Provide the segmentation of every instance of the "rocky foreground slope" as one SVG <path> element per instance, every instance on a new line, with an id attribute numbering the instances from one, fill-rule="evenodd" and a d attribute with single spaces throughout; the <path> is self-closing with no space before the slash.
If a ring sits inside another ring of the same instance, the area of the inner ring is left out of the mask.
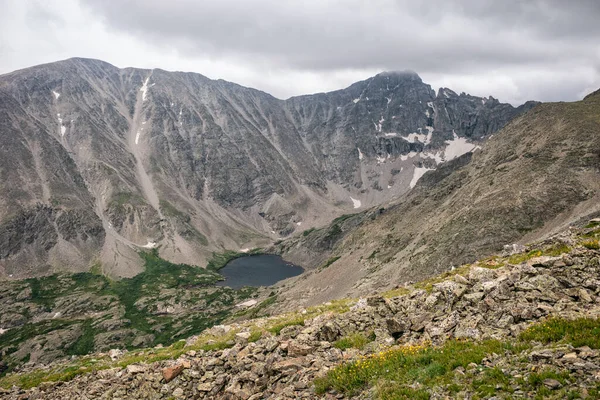
<path id="1" fill-rule="evenodd" d="M 600 220 L 593 220 L 583 228 L 570 230 L 527 248 L 511 247 L 509 253 L 462 266 L 439 277 L 399 287 L 393 291 L 356 300 L 339 301 L 285 315 L 214 327 L 202 335 L 169 347 L 130 353 L 115 350 L 8 376 L 1 380 L 3 399 L 73 399 L 94 398 L 117 399 L 223 399 L 380 398 L 384 399 L 457 397 L 462 398 L 571 398 L 600 396 L 600 312 Z"/>
<path id="2" fill-rule="evenodd" d="M 196 74 L 131 68 L 120 69 L 100 60 L 72 59 L 17 71 L 0 77 L 0 276 L 19 278 L 43 275 L 55 271 L 85 272 L 99 260 L 103 271 L 112 277 L 130 277 L 143 270 L 136 251 L 161 245 L 161 255 L 173 262 L 202 265 L 214 250 L 250 248 L 324 223 L 343 212 L 379 204 L 408 191 L 425 171 L 463 154 L 535 104 L 531 102 L 517 108 L 492 98 L 481 98 L 443 88 L 436 92 L 413 72 L 383 73 L 342 90 L 281 100 L 260 91 Z"/>

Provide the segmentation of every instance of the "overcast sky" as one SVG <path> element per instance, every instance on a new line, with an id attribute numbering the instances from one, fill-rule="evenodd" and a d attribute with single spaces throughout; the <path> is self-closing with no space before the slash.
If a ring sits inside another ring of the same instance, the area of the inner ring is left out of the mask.
<path id="1" fill-rule="evenodd" d="M 482 96 L 490 95 L 516 105 L 530 99 L 546 101 L 575 100 L 600 87 L 600 0 L 327 0 L 113 0 L 0 0 L 0 74 L 42 63 L 74 57 L 98 58 L 120 67 L 138 67 L 199 72 L 211 78 L 221 78 L 266 91 L 280 98 L 341 88 L 385 70 L 413 70 L 436 89 L 441 86 Z"/>

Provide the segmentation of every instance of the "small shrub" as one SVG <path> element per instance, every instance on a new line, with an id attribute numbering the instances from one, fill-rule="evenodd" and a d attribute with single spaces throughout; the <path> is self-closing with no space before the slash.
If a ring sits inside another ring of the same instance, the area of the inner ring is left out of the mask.
<path id="1" fill-rule="evenodd" d="M 328 267 L 342 257 L 340 256 L 336 256 L 329 258 L 320 268 L 320 269 L 324 269 Z"/>
<path id="2" fill-rule="evenodd" d="M 262 336 L 262 331 L 257 329 L 253 329 L 252 331 L 251 329 L 251 334 L 248 340 L 248 342 L 255 342 L 259 340 Z"/>
<path id="3" fill-rule="evenodd" d="M 333 343 L 335 347 L 342 350 L 345 350 L 350 348 L 363 349 L 365 345 L 373 341 L 375 338 L 373 333 L 366 335 L 363 333 L 355 333 L 350 335 L 349 335 L 338 340 Z"/>
<path id="4" fill-rule="evenodd" d="M 581 244 L 585 247 L 589 249 L 595 250 L 599 250 L 600 248 L 600 244 L 599 240 L 595 239 L 591 239 L 586 241 L 585 241 Z"/>
<path id="5" fill-rule="evenodd" d="M 170 346 L 170 347 L 175 350 L 183 349 L 185 346 L 186 342 L 185 340 L 181 340 Z"/>
<path id="6" fill-rule="evenodd" d="M 306 237 L 307 236 L 311 233 L 315 231 L 317 229 L 315 228 L 312 228 L 305 230 L 302 232 L 302 236 Z"/>

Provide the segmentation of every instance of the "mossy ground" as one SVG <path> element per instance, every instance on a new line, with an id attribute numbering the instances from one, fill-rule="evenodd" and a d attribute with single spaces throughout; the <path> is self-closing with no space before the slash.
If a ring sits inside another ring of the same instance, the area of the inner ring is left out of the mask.
<path id="1" fill-rule="evenodd" d="M 79 375 L 94 371 L 118 367 L 125 367 L 130 364 L 141 363 L 149 363 L 176 358 L 191 350 L 201 350 L 205 351 L 220 350 L 233 347 L 235 336 L 242 329 L 233 329 L 224 335 L 216 336 L 206 332 L 200 334 L 195 342 L 186 346 L 184 341 L 178 341 L 169 346 L 158 348 L 132 350 L 120 359 L 112 362 L 107 356 L 88 355 L 77 358 L 67 364 L 63 364 L 47 369 L 42 368 L 27 373 L 11 374 L 0 378 L 0 387 L 9 388 L 14 385 L 26 389 L 38 386 L 41 382 L 68 381 Z M 342 313 L 348 311 L 350 306 L 357 300 L 349 299 L 344 299 L 309 308 L 302 313 L 289 313 L 270 318 L 259 326 L 252 319 L 243 324 L 244 330 L 249 330 L 251 334 L 249 341 L 256 341 L 266 333 L 278 335 L 285 326 L 304 325 L 305 318 L 313 318 L 327 312 Z"/>
<path id="2" fill-rule="evenodd" d="M 136 276 L 115 281 L 97 273 L 57 274 L 46 277 L 25 280 L 31 290 L 30 302 L 41 305 L 46 312 L 55 312 L 54 308 L 64 297 L 79 293 L 89 293 L 96 299 L 107 296 L 110 307 L 121 306 L 125 312 L 123 317 L 129 321 L 127 328 L 136 330 L 139 334 L 151 334 L 153 338 L 151 345 L 166 345 L 199 333 L 205 329 L 221 322 L 232 314 L 236 303 L 251 296 L 257 291 L 253 288 L 245 288 L 234 290 L 227 287 L 215 287 L 215 283 L 224 278 L 214 271 L 184 264 L 175 264 L 160 258 L 157 249 L 139 253 L 144 261 L 144 271 Z M 64 349 L 65 355 L 85 355 L 94 351 L 94 337 L 101 332 L 95 328 L 96 319 L 88 318 L 84 319 L 62 316 L 54 319 L 28 323 L 20 327 L 12 329 L 2 335 L 2 344 L 9 367 L 4 373 L 8 373 L 19 364 L 28 361 L 13 359 L 9 356 L 23 343 L 37 336 L 44 335 L 56 330 L 79 327 L 81 334 L 74 342 Z M 186 312 L 179 314 L 164 314 L 156 312 L 156 304 L 161 301 L 172 301 L 194 312 Z M 130 338 L 125 347 L 130 349 L 134 348 Z M 111 318 L 109 314 L 101 318 Z"/>
<path id="3" fill-rule="evenodd" d="M 595 349 L 600 348 L 600 320 L 582 318 L 574 320 L 552 318 L 545 321 L 535 324 L 521 334 L 517 341 L 488 340 L 479 342 L 460 340 L 450 340 L 441 346 L 432 346 L 428 343 L 402 346 L 364 357 L 356 361 L 343 364 L 328 372 L 326 376 L 315 380 L 316 392 L 322 394 L 332 389 L 347 396 L 351 396 L 370 387 L 375 387 L 376 398 L 385 400 L 392 399 L 430 399 L 430 389 L 435 387 L 442 388 L 453 395 L 463 392 L 469 392 L 474 394 L 473 398 L 488 398 L 495 395 L 511 396 L 517 386 L 523 391 L 535 393 L 538 399 L 551 395 L 555 398 L 579 398 L 579 393 L 571 387 L 574 379 L 567 370 L 560 371 L 550 368 L 532 371 L 526 375 L 512 376 L 498 368 L 489 368 L 482 365 L 484 358 L 492 355 L 517 356 L 540 342 L 546 344 L 570 344 L 576 347 L 585 346 Z M 543 385 L 543 381 L 550 378 L 558 380 L 564 387 L 558 391 L 552 391 Z M 465 371 L 477 364 L 477 374 L 456 374 L 456 369 L 460 367 Z"/>

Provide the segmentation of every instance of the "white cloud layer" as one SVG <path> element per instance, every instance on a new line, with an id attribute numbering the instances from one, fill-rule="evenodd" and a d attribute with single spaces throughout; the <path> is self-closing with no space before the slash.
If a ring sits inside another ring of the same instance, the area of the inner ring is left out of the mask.
<path id="1" fill-rule="evenodd" d="M 0 73 L 75 56 L 101 59 L 121 67 L 128 66 L 199 72 L 211 78 L 221 78 L 263 90 L 282 98 L 302 94 L 338 89 L 382 71 L 412 69 L 435 88 L 442 86 L 483 96 L 490 95 L 515 104 L 531 99 L 546 101 L 575 100 L 600 86 L 600 1 L 592 0 L 503 0 L 432 0 L 425 2 L 394 0 L 316 0 L 310 1 L 250 0 L 116 0 L 0 0 Z"/>

